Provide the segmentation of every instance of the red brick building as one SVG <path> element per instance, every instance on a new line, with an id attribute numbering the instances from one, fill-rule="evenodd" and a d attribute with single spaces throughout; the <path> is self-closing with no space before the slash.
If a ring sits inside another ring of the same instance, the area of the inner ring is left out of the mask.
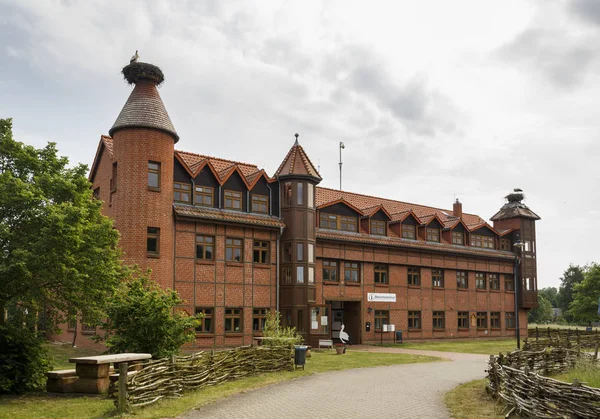
<path id="1" fill-rule="evenodd" d="M 101 137 L 90 175 L 96 197 L 104 201 L 104 213 L 113 218 L 120 233 L 125 262 L 151 268 L 154 281 L 176 290 L 186 302 L 181 308 L 191 314 L 202 312 L 206 319 L 197 334 L 196 347 L 250 344 L 254 335 L 260 334 L 267 310 L 280 310 L 284 324 L 296 327 L 314 345 L 318 339 L 337 337 L 343 324 L 353 343 L 393 339 L 393 333 L 381 333 L 385 325 L 393 324 L 408 339 L 501 336 L 515 335 L 515 283 L 519 288 L 519 316 L 522 332 L 527 328 L 526 311 L 537 306 L 535 222 L 540 218 L 522 203 L 523 195 L 519 190 L 507 196 L 507 203 L 491 218 L 493 225 L 476 215 L 464 213 L 458 200 L 447 210 L 320 187 L 321 177 L 297 139 L 272 177 L 255 165 L 175 150 L 179 138 L 158 93 L 156 67 L 143 63 L 132 64 L 148 71 L 129 81 L 137 83 L 108 135 Z M 523 244 L 516 258 L 514 244 L 520 238 Z"/>

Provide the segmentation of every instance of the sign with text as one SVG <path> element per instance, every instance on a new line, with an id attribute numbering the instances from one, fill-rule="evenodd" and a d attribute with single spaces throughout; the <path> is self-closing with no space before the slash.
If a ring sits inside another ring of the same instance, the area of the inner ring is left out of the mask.
<path id="1" fill-rule="evenodd" d="M 396 302 L 396 294 L 390 293 L 368 293 L 367 296 L 367 300 L 370 302 Z"/>

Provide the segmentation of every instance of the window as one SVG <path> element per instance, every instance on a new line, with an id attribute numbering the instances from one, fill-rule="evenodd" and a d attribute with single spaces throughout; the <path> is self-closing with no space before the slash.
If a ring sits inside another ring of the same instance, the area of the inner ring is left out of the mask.
<path id="1" fill-rule="evenodd" d="M 490 290 L 499 290 L 500 288 L 500 282 L 497 274 L 488 274 L 490 287 Z"/>
<path id="2" fill-rule="evenodd" d="M 494 238 L 492 237 L 483 236 L 479 235 L 471 235 L 471 246 L 476 247 L 495 249 L 494 240 Z"/>
<path id="3" fill-rule="evenodd" d="M 314 267 L 308 267 L 308 283 L 311 284 L 311 283 L 314 284 Z"/>
<path id="4" fill-rule="evenodd" d="M 201 323 L 196 329 L 196 333 L 213 333 L 213 316 L 214 312 L 212 308 L 204 308 L 196 307 L 195 310 L 195 314 L 202 314 L 203 316 Z"/>
<path id="5" fill-rule="evenodd" d="M 384 324 L 389 324 L 389 310 L 375 310 L 374 323 L 374 328 L 377 330 L 382 330 Z"/>
<path id="6" fill-rule="evenodd" d="M 100 198 L 100 187 L 98 187 L 93 190 L 93 198 L 98 199 Z"/>
<path id="7" fill-rule="evenodd" d="M 502 250 L 509 251 L 511 250 L 510 241 L 509 239 L 501 239 L 500 242 L 500 249 Z"/>
<path id="8" fill-rule="evenodd" d="M 337 282 L 338 280 L 338 265 L 337 261 L 331 260 L 323 260 L 323 281 L 330 281 Z"/>
<path id="9" fill-rule="evenodd" d="M 506 328 L 515 328 L 515 313 L 513 312 L 506 312 L 505 314 L 505 318 Z"/>
<path id="10" fill-rule="evenodd" d="M 292 243 L 290 242 L 284 242 L 283 245 L 283 261 L 286 262 L 291 262 L 292 260 Z"/>
<path id="11" fill-rule="evenodd" d="M 372 220 L 371 221 L 371 234 L 377 235 L 381 235 L 385 236 L 386 234 L 386 224 L 384 221 Z"/>
<path id="12" fill-rule="evenodd" d="M 284 267 L 282 268 L 282 272 L 281 283 L 284 284 L 291 284 L 292 282 L 292 268 L 290 267 Z"/>
<path id="13" fill-rule="evenodd" d="M 242 331 L 241 327 L 242 323 L 242 310 L 239 308 L 225 308 L 225 333 L 238 333 Z"/>
<path id="14" fill-rule="evenodd" d="M 457 245 L 464 245 L 464 236 L 462 232 L 452 232 L 452 244 Z"/>
<path id="15" fill-rule="evenodd" d="M 320 215 L 320 221 L 319 225 L 321 228 L 341 230 L 356 232 L 357 230 L 357 217 L 341 216 L 336 215 L 332 214 L 322 213 Z"/>
<path id="16" fill-rule="evenodd" d="M 224 194 L 225 196 L 225 204 L 224 208 L 228 209 L 241 210 L 242 208 L 242 203 L 241 198 L 242 194 L 241 192 L 233 191 L 226 190 Z"/>
<path id="17" fill-rule="evenodd" d="M 440 242 L 440 236 L 439 229 L 435 228 L 428 228 L 426 229 L 427 233 L 427 241 L 436 242 Z"/>
<path id="18" fill-rule="evenodd" d="M 291 182 L 285 182 L 283 188 L 283 193 L 284 203 L 287 207 L 293 205 L 292 196 L 292 186 Z"/>
<path id="19" fill-rule="evenodd" d="M 118 170 L 117 162 L 114 162 L 112 166 L 112 177 L 110 183 L 110 188 L 111 192 L 116 192 L 117 188 Z"/>
<path id="20" fill-rule="evenodd" d="M 297 266 L 296 269 L 297 269 L 296 276 L 296 283 L 303 284 L 304 282 L 304 267 L 302 266 Z"/>
<path id="21" fill-rule="evenodd" d="M 196 205 L 213 207 L 213 188 L 204 186 L 195 186 L 195 201 Z"/>
<path id="22" fill-rule="evenodd" d="M 432 283 L 433 287 L 437 287 L 442 288 L 444 287 L 444 271 L 440 269 L 432 269 Z"/>
<path id="23" fill-rule="evenodd" d="M 408 314 L 408 328 L 411 329 L 421 329 L 421 312 L 419 311 L 409 311 Z"/>
<path id="24" fill-rule="evenodd" d="M 297 182 L 297 194 L 296 196 L 297 200 L 297 205 L 303 205 L 303 195 L 304 197 L 303 190 L 303 182 Z"/>
<path id="25" fill-rule="evenodd" d="M 376 264 L 374 267 L 374 280 L 375 284 L 388 284 L 388 265 Z"/>
<path id="26" fill-rule="evenodd" d="M 253 194 L 252 197 L 252 212 L 259 213 L 268 213 L 268 197 L 266 196 Z"/>
<path id="27" fill-rule="evenodd" d="M 75 314 L 71 314 L 67 322 L 67 328 L 69 331 L 74 330 L 76 329 L 77 325 L 77 315 Z"/>
<path id="28" fill-rule="evenodd" d="M 506 274 L 505 276 L 504 274 L 504 281 L 505 291 L 514 291 L 514 279 L 512 275 L 510 275 Z"/>
<path id="29" fill-rule="evenodd" d="M 82 327 L 82 333 L 85 334 L 91 334 L 96 332 L 96 325 L 87 321 L 87 319 L 83 318 L 81 319 Z"/>
<path id="30" fill-rule="evenodd" d="M 490 327 L 493 329 L 500 329 L 500 313 L 498 312 L 491 312 L 490 315 Z"/>
<path id="31" fill-rule="evenodd" d="M 296 327 L 297 331 L 302 332 L 304 331 L 304 324 L 305 326 L 303 310 L 297 310 L 297 320 Z"/>
<path id="32" fill-rule="evenodd" d="M 444 329 L 445 327 L 445 312 L 443 311 L 433 311 L 433 329 Z"/>
<path id="33" fill-rule="evenodd" d="M 296 253 L 296 261 L 300 261 L 298 262 L 304 261 L 304 243 L 296 243 L 296 248 L 297 246 Z"/>
<path id="34" fill-rule="evenodd" d="M 461 311 L 463 312 L 458 312 L 458 329 L 468 329 L 469 327 L 469 312 Z"/>
<path id="35" fill-rule="evenodd" d="M 310 183 L 307 183 L 307 204 L 308 208 L 314 208 L 314 185 Z"/>
<path id="36" fill-rule="evenodd" d="M 197 235 L 196 238 L 196 259 L 205 260 L 213 260 L 214 250 L 214 237 L 209 236 Z"/>
<path id="37" fill-rule="evenodd" d="M 349 282 L 358 283 L 360 282 L 359 271 L 359 263 L 355 262 L 345 262 L 344 265 L 344 276 L 345 282 Z"/>
<path id="38" fill-rule="evenodd" d="M 467 272 L 463 271 L 458 271 L 456 272 L 457 280 L 457 288 L 468 288 L 468 281 Z"/>
<path id="39" fill-rule="evenodd" d="M 159 239 L 160 233 L 160 229 L 152 227 L 147 227 L 147 253 L 150 255 L 159 255 L 160 253 Z"/>
<path id="40" fill-rule="evenodd" d="M 153 190 L 160 190 L 160 173 L 161 163 L 158 162 L 148 161 L 148 189 Z"/>
<path id="41" fill-rule="evenodd" d="M 253 262 L 261 264 L 269 264 L 269 241 L 254 241 L 253 250 Z"/>
<path id="42" fill-rule="evenodd" d="M 480 329 L 487 329 L 487 312 L 477 312 L 477 328 Z"/>
<path id="43" fill-rule="evenodd" d="M 407 277 L 408 275 L 407 282 L 409 286 L 419 286 L 420 284 L 420 269 L 417 267 L 409 267 Z"/>
<path id="44" fill-rule="evenodd" d="M 308 262 L 310 263 L 314 263 L 314 244 L 310 243 L 308 243 Z"/>
<path id="45" fill-rule="evenodd" d="M 173 198 L 175 202 L 187 203 L 191 203 L 191 185 L 184 183 L 174 182 L 173 189 L 174 196 Z"/>
<path id="46" fill-rule="evenodd" d="M 410 239 L 414 240 L 415 238 L 415 226 L 411 225 L 404 225 L 403 223 L 402 228 L 402 238 Z"/>
<path id="47" fill-rule="evenodd" d="M 257 309 L 253 309 L 253 331 L 258 332 L 263 331 L 265 326 L 266 322 L 267 315 L 269 310 L 265 308 L 261 308 Z"/>
<path id="48" fill-rule="evenodd" d="M 483 273 L 475 273 L 476 289 L 479 289 L 484 290 L 488 287 L 486 287 L 485 274 Z"/>
<path id="49" fill-rule="evenodd" d="M 226 261 L 231 261 L 242 262 L 242 239 L 226 238 Z"/>

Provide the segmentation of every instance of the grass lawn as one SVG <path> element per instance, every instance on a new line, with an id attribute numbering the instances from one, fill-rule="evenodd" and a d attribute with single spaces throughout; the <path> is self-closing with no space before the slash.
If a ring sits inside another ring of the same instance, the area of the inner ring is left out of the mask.
<path id="1" fill-rule="evenodd" d="M 70 369 L 75 368 L 74 364 L 69 363 L 69 358 L 95 355 L 99 355 L 103 352 L 97 349 L 83 348 L 74 348 L 69 344 L 53 344 L 49 343 L 44 346 L 48 349 L 53 361 L 53 370 Z"/>
<path id="2" fill-rule="evenodd" d="M 503 419 L 504 415 L 502 413 L 504 406 L 492 398 L 485 390 L 486 379 L 469 382 L 461 385 L 452 390 L 445 395 L 445 402 L 454 419 Z"/>
<path id="3" fill-rule="evenodd" d="M 554 379 L 569 383 L 572 383 L 576 379 L 583 384 L 589 387 L 600 388 L 600 367 L 597 366 L 585 365 L 582 364 L 577 366 L 573 369 L 558 375 L 552 376 Z"/>
<path id="4" fill-rule="evenodd" d="M 183 398 L 164 400 L 146 408 L 135 409 L 130 416 L 142 418 L 160 418 L 176 416 L 195 407 L 199 407 L 234 394 L 295 378 L 325 372 L 355 368 L 438 361 L 442 358 L 417 355 L 355 352 L 350 349 L 345 355 L 338 355 L 333 351 L 312 352 L 312 357 L 307 359 L 306 369 L 267 374 L 240 380 L 201 390 L 187 393 Z M 22 396 L 0 397 L 0 417 L 8 417 L 12 419 L 39 418 L 101 418 L 115 415 L 115 409 L 112 400 L 92 397 L 79 397 L 49 396 L 41 392 Z M 56 358 L 81 355 L 78 350 L 71 351 L 62 347 L 63 353 Z"/>
<path id="5" fill-rule="evenodd" d="M 496 355 L 501 352 L 506 353 L 516 349 L 516 339 L 501 339 L 497 340 L 483 339 L 464 339 L 418 342 L 408 342 L 400 344 L 389 343 L 385 343 L 381 346 L 388 347 L 395 347 L 411 349 L 437 351 L 454 352 L 480 354 L 492 354 Z"/>

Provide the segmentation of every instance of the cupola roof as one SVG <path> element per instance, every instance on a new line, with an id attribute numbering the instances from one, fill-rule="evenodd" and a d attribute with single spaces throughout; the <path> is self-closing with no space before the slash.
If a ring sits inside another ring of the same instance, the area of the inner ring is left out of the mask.
<path id="1" fill-rule="evenodd" d="M 296 138 L 294 145 L 291 148 L 276 172 L 274 177 L 292 177 L 297 176 L 306 177 L 310 177 L 320 182 L 322 179 L 302 147 L 298 141 L 298 134 L 295 134 Z"/>

